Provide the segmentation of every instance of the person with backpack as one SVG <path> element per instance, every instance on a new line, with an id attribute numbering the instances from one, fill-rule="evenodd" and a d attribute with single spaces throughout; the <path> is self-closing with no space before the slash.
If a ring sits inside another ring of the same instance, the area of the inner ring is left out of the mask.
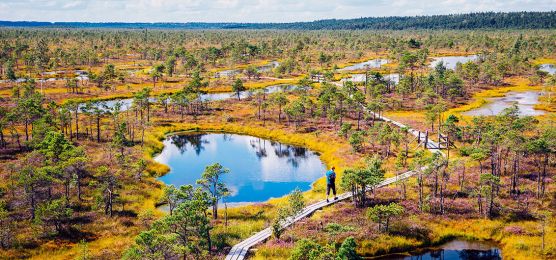
<path id="1" fill-rule="evenodd" d="M 330 192 L 331 189 L 334 195 L 334 200 L 337 200 L 336 193 L 336 187 L 335 182 L 336 178 L 335 167 L 333 166 L 330 170 L 326 172 L 327 185 L 326 192 L 326 201 L 329 202 L 329 199 L 328 199 Z"/>

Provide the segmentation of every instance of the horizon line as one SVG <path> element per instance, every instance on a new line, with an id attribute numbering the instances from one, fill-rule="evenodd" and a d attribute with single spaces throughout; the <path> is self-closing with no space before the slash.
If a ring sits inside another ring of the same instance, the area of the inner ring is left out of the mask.
<path id="1" fill-rule="evenodd" d="M 179 22 L 161 21 L 156 22 L 136 21 L 131 22 L 121 21 L 50 21 L 28 20 L 0 20 L 0 22 L 19 23 L 41 23 L 56 24 L 73 23 L 96 24 L 284 24 L 305 23 L 309 23 L 322 21 L 337 20 L 341 21 L 344 20 L 372 19 L 393 18 L 411 18 L 426 17 L 449 16 L 481 14 L 504 14 L 527 13 L 556 13 L 556 9 L 552 10 L 544 11 L 512 11 L 508 12 L 498 11 L 471 12 L 465 13 L 451 13 L 441 14 L 419 15 L 383 16 L 367 16 L 348 18 L 330 18 L 302 21 L 280 22 L 256 22 L 251 21 L 247 22 L 242 22 L 208 21 L 210 22 L 192 21 Z"/>

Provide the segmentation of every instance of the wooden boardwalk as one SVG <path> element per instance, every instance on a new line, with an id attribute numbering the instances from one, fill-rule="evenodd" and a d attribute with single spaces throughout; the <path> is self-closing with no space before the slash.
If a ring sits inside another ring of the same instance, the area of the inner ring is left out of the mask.
<path id="1" fill-rule="evenodd" d="M 245 259 L 250 248 L 257 244 L 262 242 L 271 237 L 272 231 L 270 227 L 261 231 L 241 242 L 232 247 L 225 259 L 228 260 L 240 260 Z M 353 195 L 350 191 L 339 195 L 337 200 L 330 200 L 330 202 L 326 202 L 326 200 L 322 200 L 307 207 L 298 215 L 288 218 L 282 224 L 282 228 L 286 228 L 298 221 L 310 215 L 316 211 L 324 207 L 349 198 Z M 380 188 L 410 177 L 417 172 L 409 171 L 397 176 L 386 179 L 376 186 L 375 188 Z"/>
<path id="2" fill-rule="evenodd" d="M 240 260 L 245 259 L 251 247 L 266 240 L 271 237 L 272 231 L 270 227 L 268 227 L 252 236 L 233 246 L 225 259 L 228 260 Z M 316 211 L 324 207 L 349 198 L 352 196 L 351 192 L 347 192 L 339 195 L 337 200 L 331 200 L 327 203 L 325 199 L 306 207 L 301 213 L 285 220 L 282 224 L 282 228 L 287 228 L 292 224 L 310 215 Z M 424 134 L 403 124 L 380 115 L 372 111 L 368 110 L 366 112 L 375 116 L 376 119 L 388 122 L 400 128 L 407 128 L 409 133 L 420 139 L 419 143 L 428 142 L 424 145 L 430 152 L 439 152 L 444 156 L 438 143 L 426 138 Z M 394 177 L 386 179 L 376 186 L 375 188 L 380 188 L 410 177 L 417 173 L 416 171 L 409 171 Z M 332 83 L 338 85 L 339 83 Z"/>
<path id="3" fill-rule="evenodd" d="M 272 231 L 270 227 L 268 227 L 252 236 L 233 246 L 225 259 L 228 260 L 241 260 L 245 259 L 251 247 L 252 247 L 259 243 L 263 242 L 272 236 Z M 326 202 L 326 200 L 322 200 L 306 207 L 300 214 L 289 218 L 282 223 L 282 228 L 287 228 L 292 224 L 310 215 L 316 211 L 324 207 L 349 198 L 353 195 L 350 191 L 339 195 L 337 200 L 330 200 L 330 202 Z M 401 180 L 407 179 L 417 173 L 416 171 L 409 171 L 394 177 L 386 179 L 376 186 L 375 188 L 384 187 Z M 429 140 L 428 149 L 432 152 L 439 152 L 443 154 L 438 148 L 437 144 Z"/>

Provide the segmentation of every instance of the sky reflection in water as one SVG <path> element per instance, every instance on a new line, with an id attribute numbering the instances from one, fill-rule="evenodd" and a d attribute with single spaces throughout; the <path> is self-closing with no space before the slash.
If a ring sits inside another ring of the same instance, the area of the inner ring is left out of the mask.
<path id="1" fill-rule="evenodd" d="M 225 134 L 196 134 L 192 135 L 176 135 L 168 137 L 164 142 L 165 148 L 155 159 L 156 161 L 170 166 L 171 172 L 159 179 L 165 183 L 179 186 L 187 184 L 194 184 L 200 177 L 206 166 L 217 162 L 230 169 L 230 173 L 225 176 L 223 180 L 228 186 L 232 192 L 231 196 L 227 198 L 227 202 L 261 202 L 272 198 L 284 196 L 296 188 L 308 190 L 313 182 L 324 174 L 325 168 L 317 153 L 303 148 L 286 145 L 264 139 L 248 136 Z"/>

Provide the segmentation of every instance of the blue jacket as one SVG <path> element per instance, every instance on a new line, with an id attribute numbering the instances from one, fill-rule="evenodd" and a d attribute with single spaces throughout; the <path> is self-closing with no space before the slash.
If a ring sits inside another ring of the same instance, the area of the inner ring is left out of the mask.
<path id="1" fill-rule="evenodd" d="M 326 172 L 327 182 L 327 184 L 331 184 L 335 182 L 336 175 L 334 171 L 332 170 L 330 170 Z"/>

